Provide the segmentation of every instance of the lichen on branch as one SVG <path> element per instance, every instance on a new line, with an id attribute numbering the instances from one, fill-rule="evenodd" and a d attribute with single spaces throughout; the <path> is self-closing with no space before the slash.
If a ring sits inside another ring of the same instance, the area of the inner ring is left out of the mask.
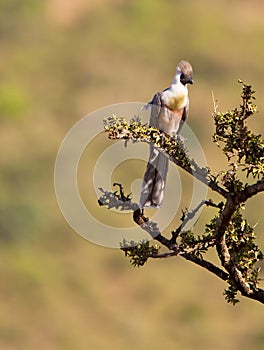
<path id="1" fill-rule="evenodd" d="M 121 248 L 129 258 L 133 266 L 142 266 L 150 259 L 159 259 L 180 256 L 204 268 L 226 282 L 228 286 L 223 293 L 227 301 L 235 305 L 240 300 L 236 297 L 239 291 L 243 296 L 259 301 L 264 304 L 264 290 L 259 287 L 260 281 L 260 267 L 258 263 L 264 258 L 263 254 L 257 244 L 255 230 L 243 215 L 243 209 L 250 198 L 264 191 L 264 142 L 261 135 L 255 134 L 248 127 L 247 120 L 256 114 L 257 108 L 252 87 L 240 81 L 242 85 L 241 102 L 240 106 L 224 113 L 218 112 L 215 107 L 213 115 L 215 130 L 213 141 L 222 151 L 227 159 L 227 170 L 216 173 L 209 167 L 203 168 L 198 165 L 195 160 L 190 158 L 188 150 L 180 139 L 176 139 L 146 124 L 142 124 L 139 118 L 134 118 L 129 122 L 124 119 L 113 116 L 104 119 L 104 129 L 110 139 L 121 139 L 127 141 L 152 143 L 173 162 L 187 173 L 207 185 L 210 190 L 219 194 L 222 200 L 216 203 L 209 199 L 203 201 L 191 212 L 183 211 L 179 225 L 171 233 L 169 238 L 163 235 L 157 224 L 145 216 L 144 210 L 140 209 L 138 204 L 132 201 L 132 195 L 125 195 L 122 185 L 118 184 L 119 190 L 112 192 L 101 189 L 102 195 L 98 202 L 109 209 L 114 208 L 121 210 L 131 210 L 135 223 L 150 235 L 150 241 L 138 242 L 122 242 Z M 212 207 L 217 211 L 210 221 L 206 224 L 202 233 L 197 233 L 194 228 L 186 232 L 182 228 L 202 206 Z M 209 250 L 214 248 L 219 258 L 220 266 L 205 259 L 206 254 Z M 150 244 L 154 240 L 161 246 Z"/>
<path id="2" fill-rule="evenodd" d="M 264 142 L 261 136 L 253 133 L 249 128 L 247 124 L 247 119 L 257 113 L 257 107 L 254 101 L 254 95 L 255 91 L 253 91 L 251 86 L 247 85 L 240 81 L 242 85 L 242 103 L 239 107 L 224 113 L 222 113 L 215 111 L 213 115 L 216 130 L 213 136 L 213 140 L 223 151 L 228 160 L 232 160 L 232 165 L 240 166 L 245 173 L 248 178 L 250 175 L 254 178 L 263 179 L 264 173 Z"/>

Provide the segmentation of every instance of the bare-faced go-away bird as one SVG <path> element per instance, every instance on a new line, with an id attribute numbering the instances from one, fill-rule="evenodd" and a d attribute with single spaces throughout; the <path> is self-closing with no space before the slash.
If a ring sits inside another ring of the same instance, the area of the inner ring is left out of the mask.
<path id="1" fill-rule="evenodd" d="M 193 84 L 193 72 L 192 67 L 189 62 L 181 60 L 176 69 L 176 73 L 170 87 L 161 92 L 156 93 L 149 105 L 151 105 L 151 113 L 149 123 L 150 127 L 154 127 L 173 137 L 177 138 L 182 127 L 188 116 L 189 106 L 189 102 L 187 84 Z M 140 207 L 143 208 L 149 207 L 160 208 L 164 197 L 165 186 L 169 162 L 168 157 L 157 149 L 153 144 L 150 144 L 150 154 L 146 170 L 144 175 L 141 193 L 140 196 Z"/>

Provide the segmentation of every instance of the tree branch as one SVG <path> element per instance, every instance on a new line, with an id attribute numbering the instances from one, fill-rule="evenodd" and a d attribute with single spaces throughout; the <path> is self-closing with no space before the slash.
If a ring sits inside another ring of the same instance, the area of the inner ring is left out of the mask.
<path id="1" fill-rule="evenodd" d="M 122 139 L 126 141 L 130 140 L 133 142 L 144 142 L 150 144 L 150 143 L 154 144 L 156 148 L 171 160 L 175 164 L 195 178 L 207 186 L 213 191 L 218 193 L 227 199 L 228 192 L 216 182 L 214 178 L 208 174 L 208 169 L 202 168 L 196 163 L 194 159 L 190 160 L 187 156 L 187 151 L 183 148 L 183 143 L 168 135 L 158 129 L 152 127 L 149 128 L 139 123 L 128 124 L 125 120 L 116 118 L 116 125 L 110 122 L 110 126 L 105 126 L 105 129 L 108 134 L 109 139 L 114 140 L 118 140 Z"/>
<path id="2" fill-rule="evenodd" d="M 243 203 L 247 201 L 250 198 L 259 193 L 264 191 L 264 180 L 259 180 L 261 181 L 258 181 L 254 184 L 246 186 L 245 188 L 238 193 L 236 199 L 239 203 Z"/>
<path id="3" fill-rule="evenodd" d="M 105 129 L 110 139 L 132 140 L 132 142 L 145 142 L 153 145 L 171 161 L 192 176 L 223 197 L 224 201 L 216 204 L 211 201 L 203 201 L 191 212 L 183 212 L 181 223 L 171 234 L 170 239 L 161 234 L 157 224 L 149 220 L 137 203 L 132 203 L 130 196 L 125 196 L 121 185 L 117 184 L 120 192 L 111 193 L 102 190 L 103 196 L 99 200 L 99 204 L 109 208 L 113 207 L 122 210 L 132 210 L 134 222 L 150 235 L 155 240 L 169 250 L 161 254 L 156 246 L 149 246 L 149 242 L 143 242 L 133 247 L 126 246 L 122 248 L 130 258 L 134 266 L 142 266 L 150 258 L 160 259 L 175 256 L 180 256 L 206 269 L 228 283 L 229 287 L 224 293 L 227 301 L 234 304 L 239 301 L 234 297 L 238 291 L 244 296 L 264 303 L 264 290 L 258 288 L 258 275 L 259 269 L 254 267 L 257 262 L 263 259 L 264 255 L 254 241 L 254 230 L 243 217 L 241 211 L 242 204 L 257 194 L 264 191 L 264 142 L 259 135 L 253 134 L 248 128 L 246 120 L 257 111 L 251 86 L 243 84 L 242 97 L 243 102 L 239 107 L 225 113 L 218 113 L 215 105 L 213 117 L 216 129 L 212 140 L 220 147 L 219 143 L 223 144 L 222 150 L 227 158 L 229 169 L 221 172 L 215 176 L 208 167 L 200 167 L 194 159 L 190 159 L 188 152 L 180 138 L 176 139 L 155 128 L 142 125 L 139 118 L 135 118 L 129 123 L 122 118 L 110 117 L 105 120 Z M 203 236 L 195 235 L 191 230 L 183 232 L 186 223 L 193 218 L 204 204 L 218 209 L 218 214 L 206 225 Z M 202 254 L 215 245 L 222 266 L 226 271 L 204 259 Z M 244 182 L 239 175 L 238 170 L 239 168 L 246 173 L 246 178 L 261 179 L 251 185 Z"/>

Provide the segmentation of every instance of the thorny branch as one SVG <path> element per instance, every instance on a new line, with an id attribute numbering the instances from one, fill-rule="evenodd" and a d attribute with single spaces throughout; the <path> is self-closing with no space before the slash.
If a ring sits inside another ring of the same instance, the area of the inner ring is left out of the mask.
<path id="1" fill-rule="evenodd" d="M 264 191 L 264 142 L 259 135 L 252 134 L 245 121 L 257 111 L 251 86 L 242 83 L 242 103 L 239 108 L 223 113 L 218 113 L 215 101 L 213 116 L 216 128 L 213 140 L 222 150 L 228 161 L 228 170 L 215 174 L 208 168 L 201 168 L 194 160 L 189 158 L 188 151 L 181 142 L 165 134 L 154 128 L 143 125 L 137 118 L 128 123 L 123 119 L 111 117 L 105 121 L 105 129 L 110 139 L 120 139 L 152 143 L 168 156 L 171 161 L 188 173 L 205 184 L 213 191 L 222 196 L 223 201 L 218 203 L 208 200 L 203 201 L 191 212 L 183 211 L 180 225 L 172 232 L 170 238 L 165 237 L 160 231 L 157 224 L 149 220 L 137 203 L 133 203 L 130 195 L 125 196 L 122 185 L 118 184 L 119 190 L 113 193 L 101 189 L 102 193 L 99 204 L 105 206 L 109 209 L 132 210 L 134 222 L 149 234 L 152 239 L 158 242 L 168 250 L 160 253 L 160 247 L 150 245 L 150 241 L 142 242 L 123 242 L 121 248 L 130 259 L 133 266 L 143 266 L 149 258 L 167 258 L 175 256 L 180 256 L 206 269 L 228 283 L 229 287 L 224 292 L 226 300 L 234 304 L 238 302 L 236 296 L 238 291 L 244 296 L 264 303 L 264 290 L 258 287 L 260 268 L 256 268 L 256 263 L 263 259 L 263 254 L 255 242 L 254 230 L 242 216 L 241 211 L 244 204 L 252 197 Z M 190 230 L 184 233 L 184 225 L 204 206 L 209 206 L 216 209 L 217 213 L 205 227 L 204 233 L 201 237 Z M 215 246 L 222 268 L 217 266 L 204 258 L 204 253 Z M 241 171 L 253 180 L 253 184 L 244 183 L 240 176 Z"/>

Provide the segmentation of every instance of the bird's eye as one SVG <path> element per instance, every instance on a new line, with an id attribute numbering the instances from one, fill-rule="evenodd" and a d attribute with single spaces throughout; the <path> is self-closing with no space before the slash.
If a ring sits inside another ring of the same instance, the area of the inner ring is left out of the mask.
<path id="1" fill-rule="evenodd" d="M 180 78 L 181 80 L 185 78 L 185 74 L 183 73 L 182 72 Z"/>

